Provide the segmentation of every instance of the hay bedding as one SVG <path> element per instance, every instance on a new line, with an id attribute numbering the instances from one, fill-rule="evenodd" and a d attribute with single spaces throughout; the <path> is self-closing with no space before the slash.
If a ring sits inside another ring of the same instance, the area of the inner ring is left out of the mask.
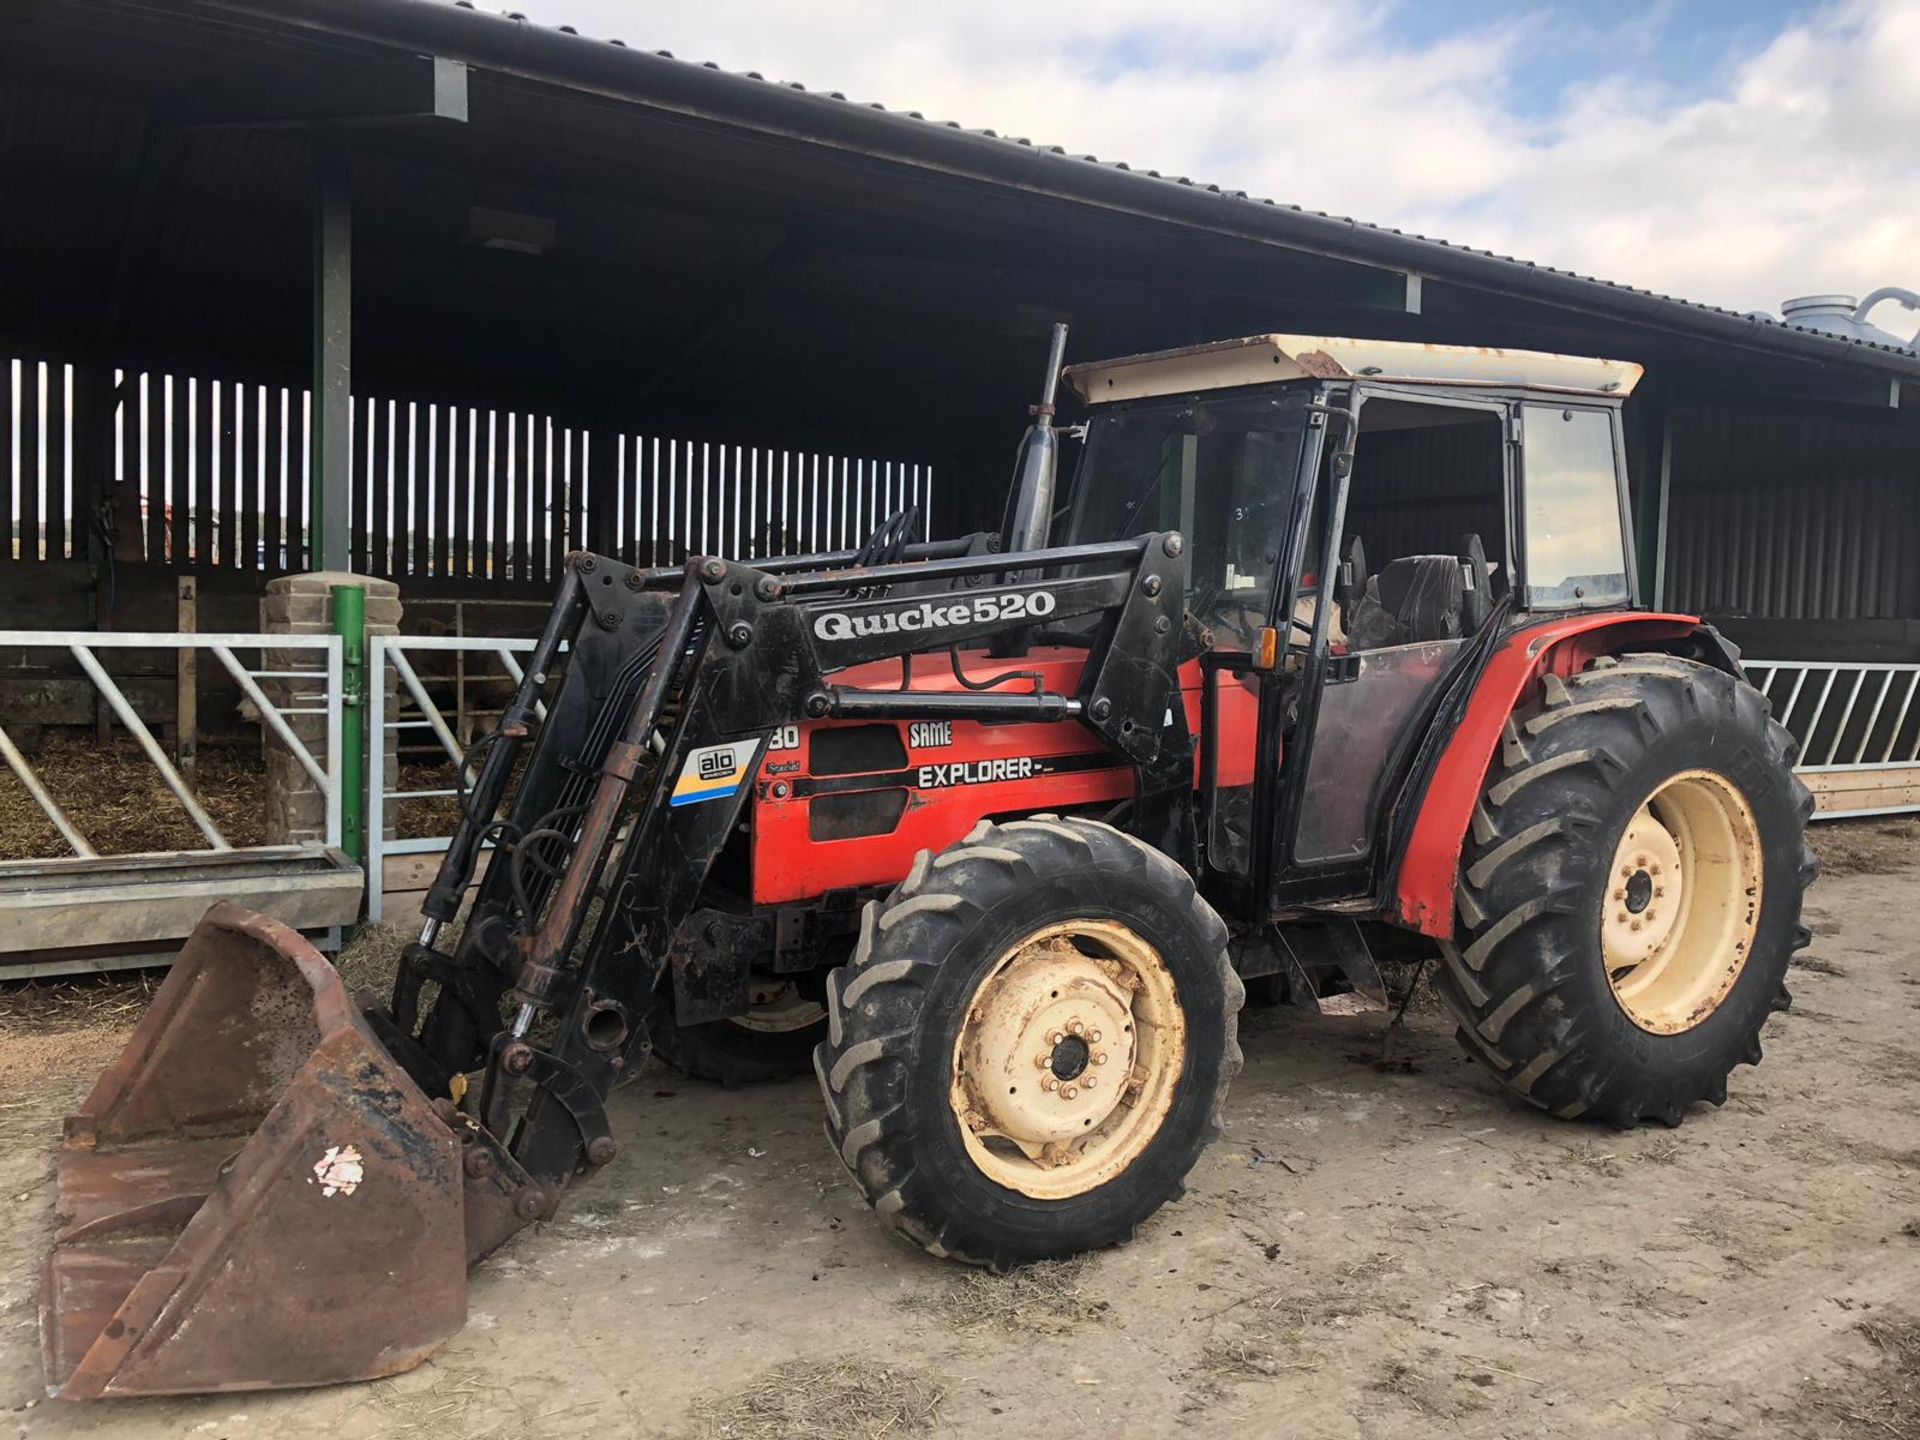
<path id="1" fill-rule="evenodd" d="M 122 739 L 103 747 L 90 740 L 51 738 L 30 760 L 41 781 L 76 826 L 102 855 L 205 848 L 206 842 L 133 739 Z M 208 745 L 200 750 L 197 798 L 230 842 L 237 846 L 264 844 L 265 791 L 260 754 L 256 746 Z M 47 858 L 72 853 L 11 770 L 0 768 L 0 859 Z"/>
<path id="2" fill-rule="evenodd" d="M 88 739 L 52 738 L 28 759 L 46 788 L 102 856 L 206 848 L 206 841 L 133 739 L 123 737 L 103 747 Z M 231 844 L 239 847 L 265 844 L 266 789 L 261 751 L 257 744 L 212 742 L 200 749 L 196 793 L 199 801 Z M 72 852 L 11 770 L 0 764 L 0 860 L 62 857 Z M 448 798 L 397 804 L 391 812 L 402 838 L 449 834 L 458 818 L 457 803 Z M 451 782 L 452 766 L 404 765 L 400 789 L 447 788 Z"/>
<path id="3" fill-rule="evenodd" d="M 912 1366 L 876 1364 L 848 1357 L 821 1360 L 797 1359 L 774 1367 L 738 1391 L 704 1400 L 694 1408 L 695 1435 L 704 1440 L 874 1440 L 917 1434 L 932 1425 L 946 1389 L 933 1375 Z"/>

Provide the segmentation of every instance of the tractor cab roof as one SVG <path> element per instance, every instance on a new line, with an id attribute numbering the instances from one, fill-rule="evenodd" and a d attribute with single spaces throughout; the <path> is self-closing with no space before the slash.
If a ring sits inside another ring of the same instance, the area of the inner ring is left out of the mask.
<path id="1" fill-rule="evenodd" d="M 1643 372 L 1639 364 L 1531 351 L 1302 335 L 1266 334 L 1069 366 L 1062 375 L 1079 396 L 1093 404 L 1304 379 L 1365 380 L 1464 387 L 1517 388 L 1615 398 L 1630 394 Z"/>

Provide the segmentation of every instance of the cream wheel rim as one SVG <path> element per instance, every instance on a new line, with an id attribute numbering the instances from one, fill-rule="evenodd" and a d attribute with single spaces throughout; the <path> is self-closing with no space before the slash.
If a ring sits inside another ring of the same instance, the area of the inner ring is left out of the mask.
<path id="1" fill-rule="evenodd" d="M 730 1017 L 732 1025 L 756 1033 L 777 1034 L 798 1031 L 819 1023 L 825 1018 L 825 1009 L 819 1002 L 805 998 L 793 981 L 751 984 L 749 993 L 750 1007 L 746 1014 Z"/>
<path id="2" fill-rule="evenodd" d="M 1032 933 L 1005 953 L 975 989 L 953 1051 L 950 1100 L 969 1158 L 993 1182 L 1036 1199 L 1059 1200 L 1090 1192 L 1127 1169 L 1151 1143 L 1171 1108 L 1184 1062 L 1185 1020 L 1171 974 L 1156 949 L 1119 921 L 1087 918 L 1055 924 Z"/>
<path id="3" fill-rule="evenodd" d="M 1613 996 L 1638 1027 L 1660 1035 L 1689 1031 L 1712 1015 L 1734 986 L 1751 952 L 1760 912 L 1763 868 L 1759 831 L 1745 797 L 1724 777 L 1708 770 L 1690 770 L 1664 781 L 1630 818 L 1609 870 L 1601 932 L 1602 952 Z"/>

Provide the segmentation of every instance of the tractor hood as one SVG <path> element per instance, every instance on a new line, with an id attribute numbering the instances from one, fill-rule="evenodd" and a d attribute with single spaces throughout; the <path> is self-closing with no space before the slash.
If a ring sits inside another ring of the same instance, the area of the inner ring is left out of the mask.
<path id="1" fill-rule="evenodd" d="M 1082 400 L 1097 403 L 1304 379 L 1357 379 L 1455 386 L 1525 387 L 1554 392 L 1620 397 L 1630 394 L 1643 372 L 1638 364 L 1529 351 L 1303 335 L 1266 334 L 1071 366 L 1062 375 Z"/>

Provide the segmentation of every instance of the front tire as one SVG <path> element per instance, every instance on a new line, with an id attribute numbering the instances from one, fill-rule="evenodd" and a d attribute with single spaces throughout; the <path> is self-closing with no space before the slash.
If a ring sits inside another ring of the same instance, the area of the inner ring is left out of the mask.
<path id="1" fill-rule="evenodd" d="M 1178 864 L 1134 838 L 1092 821 L 1039 816 L 997 826 L 986 823 L 936 857 L 924 851 L 891 897 L 867 906 L 853 962 L 828 977 L 829 1039 L 815 1051 L 829 1139 L 884 1224 L 934 1254 L 1000 1269 L 1125 1241 L 1161 1205 L 1183 1193 L 1184 1178 L 1217 1130 L 1226 1089 L 1241 1064 L 1236 1021 L 1245 993 L 1227 958 L 1227 929 Z"/>
<path id="2" fill-rule="evenodd" d="M 1694 1102 L 1724 1103 L 1730 1070 L 1761 1060 L 1760 1034 L 1768 1015 L 1791 1004 L 1785 981 L 1790 956 L 1810 940 L 1800 916 L 1803 895 L 1818 866 L 1803 837 L 1812 797 L 1791 770 L 1796 745 L 1755 690 L 1731 674 L 1665 654 L 1603 660 L 1568 681 L 1546 676 L 1539 702 L 1511 718 L 1466 839 L 1457 894 L 1460 943 L 1444 945 L 1438 989 L 1459 1022 L 1461 1044 L 1511 1091 L 1561 1117 L 1592 1116 L 1624 1128 L 1649 1119 L 1676 1126 Z"/>

